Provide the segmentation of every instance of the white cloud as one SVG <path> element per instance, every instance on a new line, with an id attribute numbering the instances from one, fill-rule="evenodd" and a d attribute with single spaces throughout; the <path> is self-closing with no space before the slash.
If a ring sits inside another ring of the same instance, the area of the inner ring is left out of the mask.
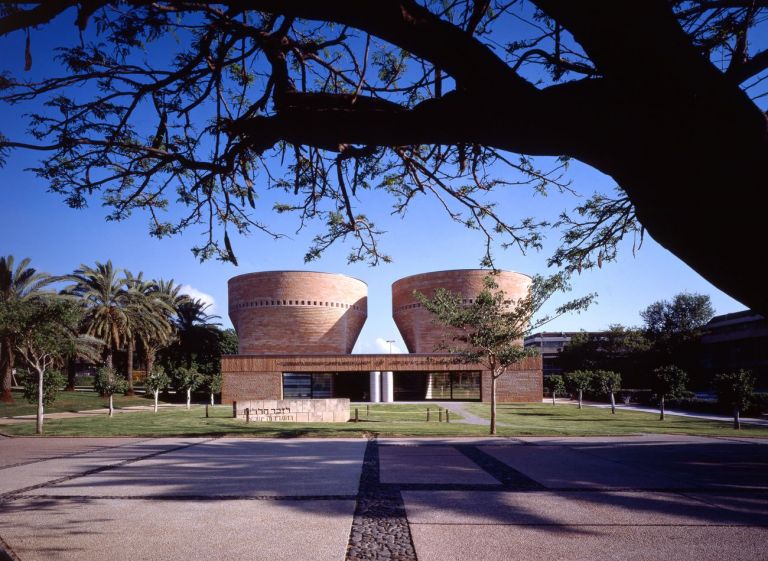
<path id="1" fill-rule="evenodd" d="M 180 288 L 180 292 L 189 296 L 194 299 L 197 299 L 202 301 L 210 306 L 205 312 L 210 315 L 216 313 L 216 302 L 214 297 L 187 284 L 183 284 Z"/>
<path id="2" fill-rule="evenodd" d="M 390 343 L 385 339 L 381 337 L 377 337 L 372 343 L 370 341 L 365 343 L 362 350 L 363 353 L 378 354 L 390 354 Z M 391 343 L 391 354 L 402 354 L 405 352 L 395 343 Z"/>

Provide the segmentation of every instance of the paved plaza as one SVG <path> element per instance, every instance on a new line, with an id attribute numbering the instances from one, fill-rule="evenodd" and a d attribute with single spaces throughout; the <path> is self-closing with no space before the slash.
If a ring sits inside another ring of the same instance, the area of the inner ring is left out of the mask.
<path id="1" fill-rule="evenodd" d="M 390 560 L 625 560 L 768 560 L 768 441 L 742 438 L 713 438 L 656 435 L 631 437 L 471 439 L 300 439 L 286 440 L 210 438 L 111 439 L 81 438 L 0 438 L 0 560 L 186 560 L 190 559 L 295 561 Z"/>

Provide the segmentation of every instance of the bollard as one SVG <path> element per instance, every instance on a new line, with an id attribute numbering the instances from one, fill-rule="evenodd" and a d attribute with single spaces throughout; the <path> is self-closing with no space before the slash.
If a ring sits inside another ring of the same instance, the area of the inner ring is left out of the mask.
<path id="1" fill-rule="evenodd" d="M 233 407 L 233 412 L 232 414 L 233 418 L 237 418 L 237 402 L 235 401 L 234 400 L 232 405 Z"/>
<path id="2" fill-rule="evenodd" d="M 427 410 L 426 421 L 429 422 L 430 420 L 430 409 L 428 406 Z"/>
<path id="3" fill-rule="evenodd" d="M 449 423 L 450 421 L 449 414 L 449 410 L 446 409 L 446 423 Z"/>
<path id="4" fill-rule="evenodd" d="M 250 421 L 250 410 L 251 409 L 247 408 L 245 410 L 246 423 L 249 423 Z"/>
<path id="5" fill-rule="evenodd" d="M 205 409 L 205 418 L 209 418 L 209 408 L 208 404 L 206 404 Z"/>
<path id="6" fill-rule="evenodd" d="M 357 406 L 355 409 L 355 423 L 359 422 L 359 412 Z"/>
<path id="7" fill-rule="evenodd" d="M 442 420 L 443 414 L 442 416 L 443 410 L 441 409 L 439 409 L 439 422 L 442 422 Z"/>

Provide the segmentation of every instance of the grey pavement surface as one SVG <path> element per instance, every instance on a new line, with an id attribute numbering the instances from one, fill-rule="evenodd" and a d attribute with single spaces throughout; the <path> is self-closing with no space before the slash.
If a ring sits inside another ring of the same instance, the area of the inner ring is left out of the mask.
<path id="1" fill-rule="evenodd" d="M 148 560 L 231 559 L 313 561 L 354 559 L 421 560 L 659 560 L 768 560 L 768 440 L 647 435 L 634 437 L 585 437 L 390 439 L 275 439 L 195 438 L 129 439 L 28 438 L 0 439 L 0 558 L 28 560 Z M 407 531 L 391 532 L 390 518 L 406 525 Z M 365 533 L 363 552 L 348 546 Z M 395 547 L 404 539 L 413 547 Z"/>

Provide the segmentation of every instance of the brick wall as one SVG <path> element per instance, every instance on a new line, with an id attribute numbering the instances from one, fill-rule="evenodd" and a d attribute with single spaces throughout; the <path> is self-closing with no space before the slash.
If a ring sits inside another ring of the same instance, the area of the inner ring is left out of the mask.
<path id="1" fill-rule="evenodd" d="M 362 281 L 340 274 L 292 271 L 277 271 L 240 275 L 229 280 L 229 315 L 239 337 L 239 354 L 318 353 L 323 354 L 350 353 L 367 318 L 367 285 Z"/>
<path id="2" fill-rule="evenodd" d="M 221 397 L 222 403 L 229 404 L 233 401 L 249 400 L 282 399 L 282 372 L 232 372 L 222 371 L 223 380 Z"/>
<path id="3" fill-rule="evenodd" d="M 518 365 L 497 379 L 497 403 L 528 402 L 541 402 L 543 395 L 543 378 L 541 357 L 537 356 L 525 359 Z M 484 371 L 482 381 L 482 402 L 491 402 L 491 376 L 489 371 Z"/>
<path id="4" fill-rule="evenodd" d="M 468 303 L 482 291 L 488 270 L 474 270 L 455 270 L 426 273 L 403 278 L 392 284 L 392 294 L 393 317 L 410 353 L 430 353 L 438 351 L 440 344 L 444 342 L 450 345 L 457 345 L 452 340 L 451 330 L 434 323 L 434 315 L 424 309 L 413 295 L 415 290 L 431 299 L 438 288 L 443 288 L 455 293 L 459 293 Z M 502 271 L 496 277 L 496 282 L 509 298 L 515 300 L 526 296 L 532 279 L 521 273 Z"/>

